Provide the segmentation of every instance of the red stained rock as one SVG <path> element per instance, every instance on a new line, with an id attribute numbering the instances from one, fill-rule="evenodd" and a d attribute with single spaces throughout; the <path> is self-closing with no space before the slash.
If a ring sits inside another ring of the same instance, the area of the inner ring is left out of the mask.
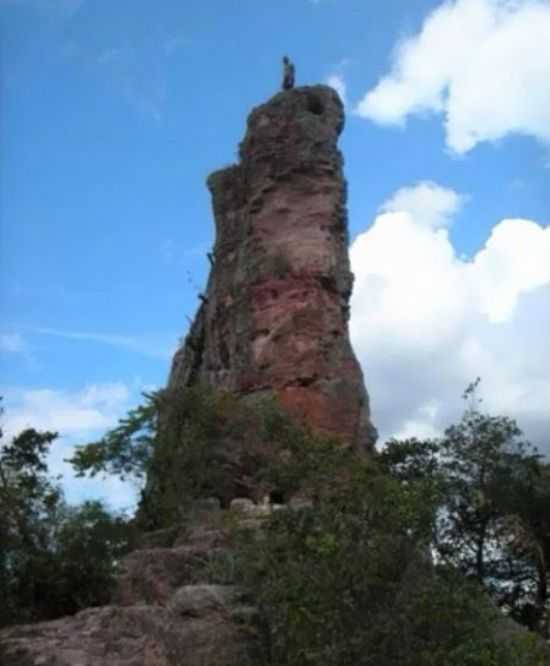
<path id="1" fill-rule="evenodd" d="M 199 381 L 243 395 L 271 389 L 284 407 L 322 432 L 335 435 L 358 449 L 372 450 L 377 433 L 370 421 L 369 403 L 361 370 L 350 344 L 348 332 L 349 302 L 353 280 L 349 265 L 345 183 L 342 172 L 342 158 L 336 143 L 345 121 L 341 102 L 331 87 L 301 87 L 277 95 L 250 113 L 246 135 L 240 146 L 240 163 L 212 174 L 207 181 L 213 197 L 216 232 L 213 264 L 205 295 L 185 343 L 175 356 L 168 386 L 184 386 Z"/>

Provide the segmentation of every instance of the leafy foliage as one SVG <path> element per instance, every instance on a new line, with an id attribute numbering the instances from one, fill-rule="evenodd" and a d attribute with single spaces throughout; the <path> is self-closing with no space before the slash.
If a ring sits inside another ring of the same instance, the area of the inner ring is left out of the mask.
<path id="1" fill-rule="evenodd" d="M 460 423 L 450 426 L 442 439 L 429 441 L 408 440 L 404 442 L 391 441 L 381 455 L 381 463 L 394 478 L 407 482 L 422 479 L 436 488 L 440 498 L 440 507 L 433 525 L 433 542 L 440 560 L 479 581 L 500 606 L 531 629 L 547 635 L 549 606 L 548 583 L 550 564 L 550 473 L 536 450 L 522 438 L 522 434 L 515 421 L 506 417 L 495 417 L 481 412 L 475 394 L 478 382 L 474 382 L 463 395 L 470 403 Z"/>
<path id="2" fill-rule="evenodd" d="M 145 403 L 130 411 L 126 417 L 120 421 L 117 427 L 106 434 L 101 440 L 78 447 L 74 456 L 70 461 L 80 477 L 86 474 L 93 476 L 99 473 L 106 473 L 118 476 L 124 480 L 128 476 L 142 478 L 146 475 L 148 461 L 152 458 L 155 435 L 158 429 L 158 422 L 160 410 L 161 392 L 157 393 L 144 393 Z"/>
<path id="3" fill-rule="evenodd" d="M 536 556 L 546 566 L 546 552 L 539 549 L 548 533 L 546 521 L 537 516 L 548 500 L 545 469 L 512 420 L 482 414 L 472 405 L 460 423 L 448 429 L 442 440 L 391 442 L 375 462 L 296 425 L 268 399 L 248 403 L 228 394 L 197 386 L 180 391 L 165 391 L 148 396 L 148 406 L 134 413 L 100 442 L 82 447 L 72 461 L 82 473 L 114 472 L 147 476 L 138 513 L 139 525 L 146 529 L 168 526 L 183 520 L 191 499 L 217 496 L 225 507 L 234 496 L 260 498 L 270 493 L 280 501 L 302 497 L 314 501 L 309 509 L 275 512 L 262 539 L 246 531 L 238 537 L 237 560 L 241 578 L 261 605 L 266 663 L 280 665 L 355 664 L 520 666 L 543 663 L 538 644 L 528 634 L 502 641 L 493 640 L 495 622 L 502 617 L 482 589 L 491 591 L 499 603 L 520 618 L 529 598 L 538 613 L 536 622 L 527 625 L 540 629 L 543 611 L 532 602 L 538 574 Z M 533 541 L 518 538 L 529 531 Z"/>
<path id="4" fill-rule="evenodd" d="M 369 461 L 347 456 L 328 442 L 312 442 L 312 447 L 302 468 L 317 499 L 309 508 L 279 510 L 271 516 L 260 538 L 254 530 L 244 529 L 238 535 L 241 579 L 261 605 L 264 663 L 291 666 L 338 666 L 342 664 L 402 666 L 525 666 L 544 663 L 537 644 L 519 646 L 515 640 L 497 641 L 493 630 L 499 615 L 475 581 L 468 582 L 454 567 L 433 564 L 430 549 L 431 533 L 439 497 L 432 483 L 423 479 L 403 482 L 390 478 Z"/>
<path id="5" fill-rule="evenodd" d="M 79 447 L 71 462 L 80 474 L 115 473 L 123 477 L 129 474 L 139 477 L 146 476 L 147 481 L 142 492 L 138 513 L 141 528 L 151 529 L 169 526 L 181 520 L 190 500 L 200 497 L 216 496 L 225 505 L 236 496 L 261 497 L 275 487 L 284 497 L 296 490 L 302 482 L 299 469 L 286 466 L 284 478 L 279 474 L 281 467 L 272 463 L 287 450 L 308 451 L 312 434 L 296 425 L 269 398 L 248 403 L 237 399 L 234 395 L 201 386 L 193 386 L 182 390 L 162 391 L 146 396 L 146 404 L 134 411 L 100 441 Z"/>
<path id="6" fill-rule="evenodd" d="M 118 559 L 130 546 L 132 529 L 124 517 L 111 515 L 99 502 L 87 502 L 78 508 L 68 506 L 58 485 L 48 475 L 46 459 L 50 443 L 58 436 L 54 433 L 27 429 L 0 447 L 0 599 L 0 625 L 53 618 L 108 601 Z"/>

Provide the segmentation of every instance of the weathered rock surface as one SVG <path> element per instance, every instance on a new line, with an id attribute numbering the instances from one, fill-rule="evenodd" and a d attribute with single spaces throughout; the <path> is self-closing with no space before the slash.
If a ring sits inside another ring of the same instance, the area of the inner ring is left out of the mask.
<path id="1" fill-rule="evenodd" d="M 85 610 L 73 616 L 46 623 L 18 626 L 2 631 L 0 637 L 0 665 L 5 666 L 177 666 L 215 666 L 238 665 L 246 663 L 246 634 L 242 633 L 238 625 L 214 608 L 200 616 L 181 618 L 171 610 L 160 607 L 137 606 L 125 607 L 109 606 Z"/>
<path id="2" fill-rule="evenodd" d="M 145 548 L 130 554 L 124 561 L 113 605 L 85 610 L 74 616 L 48 622 L 10 627 L 0 631 L 0 666 L 182 666 L 244 666 L 255 663 L 254 656 L 255 642 L 254 625 L 256 609 L 248 603 L 240 589 L 234 585 L 210 582 L 216 577 L 216 568 L 212 566 L 226 551 L 227 544 L 224 530 L 199 523 L 178 537 L 176 529 L 171 536 L 165 530 L 149 537 L 149 541 L 171 539 L 178 546 Z M 222 577 L 224 567 L 218 568 Z"/>
<path id="3" fill-rule="evenodd" d="M 122 563 L 117 588 L 114 594 L 114 602 L 124 606 L 137 604 L 160 605 L 167 605 L 176 589 L 186 584 L 204 582 L 205 570 L 222 560 L 227 551 L 226 534 L 221 530 L 198 525 L 189 533 L 175 538 L 173 547 L 139 549 L 127 556 Z"/>
<path id="4" fill-rule="evenodd" d="M 218 610 L 229 612 L 242 601 L 244 601 L 244 597 L 242 592 L 238 587 L 229 585 L 221 585 L 203 584 L 201 585 L 189 585 L 180 587 L 172 596 L 169 606 L 172 611 L 181 616 L 201 617 L 207 614 L 211 611 Z"/>
<path id="5" fill-rule="evenodd" d="M 283 406 L 318 430 L 335 436 L 360 449 L 372 449 L 377 434 L 370 421 L 369 402 L 360 368 L 350 344 L 348 332 L 349 302 L 353 280 L 349 265 L 345 183 L 342 172 L 342 157 L 336 143 L 344 122 L 343 106 L 335 92 L 327 86 L 301 87 L 277 95 L 250 113 L 246 135 L 240 146 L 240 163 L 212 174 L 208 179 L 216 225 L 216 237 L 207 289 L 183 347 L 175 354 L 168 387 L 184 387 L 198 381 L 248 397 L 272 391 Z"/>

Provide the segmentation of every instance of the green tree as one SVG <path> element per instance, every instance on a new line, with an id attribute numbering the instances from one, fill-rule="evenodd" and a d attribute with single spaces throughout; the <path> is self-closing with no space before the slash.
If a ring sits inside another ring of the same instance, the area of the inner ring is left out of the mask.
<path id="1" fill-rule="evenodd" d="M 48 601 L 48 616 L 53 617 L 75 612 L 84 608 L 108 603 L 114 585 L 118 562 L 134 545 L 134 531 L 132 525 L 124 515 L 112 514 L 100 501 L 88 501 L 76 507 L 66 506 L 63 517 L 57 526 L 53 540 L 50 564 L 50 578 L 47 591 Z"/>
<path id="2" fill-rule="evenodd" d="M 467 576 L 478 580 L 500 605 L 530 628 L 536 628 L 543 633 L 548 603 L 548 523 L 550 492 L 549 478 L 538 452 L 525 440 L 515 421 L 507 417 L 496 417 L 482 412 L 476 394 L 478 380 L 469 386 L 464 395 L 468 405 L 460 423 L 448 427 L 442 439 L 425 441 L 413 440 L 390 442 L 380 457 L 381 464 L 395 478 L 408 482 L 420 479 L 430 482 L 439 497 L 439 508 L 433 524 L 433 544 L 440 560 L 457 568 Z"/>
<path id="3" fill-rule="evenodd" d="M 112 516 L 99 502 L 89 502 L 79 507 L 67 506 L 57 480 L 49 477 L 46 459 L 50 446 L 58 434 L 26 429 L 8 442 L 0 441 L 0 598 L 0 625 L 48 619 L 74 612 L 88 606 L 107 602 L 113 582 L 117 561 L 122 553 L 127 551 L 131 543 L 132 527 L 123 516 Z"/>
<path id="4" fill-rule="evenodd" d="M 527 666 L 545 663 L 536 642 L 498 641 L 493 634 L 499 615 L 475 580 L 468 581 L 455 567 L 433 563 L 430 550 L 433 523 L 439 499 L 433 482 L 422 479 L 400 481 L 382 473 L 373 462 L 344 454 L 332 444 L 318 440 L 299 463 L 317 500 L 309 507 L 298 510 L 279 510 L 269 519 L 262 538 L 246 527 L 238 536 L 242 582 L 248 586 L 261 611 L 265 663 L 280 666 L 338 666 L 342 664 L 402 666 Z M 282 463 L 294 466 L 297 457 L 291 456 Z"/>
<path id="5" fill-rule="evenodd" d="M 10 443 L 2 445 L 0 452 L 0 587 L 3 603 L 0 612 L 0 624 L 15 620 L 33 619 L 33 611 L 47 602 L 39 592 L 40 581 L 48 576 L 43 555 L 48 551 L 60 509 L 61 490 L 46 477 L 47 466 L 44 459 L 51 442 L 58 436 L 54 433 L 43 432 L 27 429 L 14 438 Z"/>
<path id="6" fill-rule="evenodd" d="M 549 591 L 550 565 L 550 465 L 537 459 L 531 461 L 531 465 L 509 465 L 500 469 L 500 476 L 490 491 L 491 499 L 505 514 L 504 522 L 506 536 L 505 553 L 509 559 L 515 563 L 515 575 L 505 590 L 504 602 L 518 621 L 548 638 L 550 606 Z"/>
<path id="7" fill-rule="evenodd" d="M 87 474 L 94 476 L 99 473 L 113 474 L 124 480 L 129 477 L 137 479 L 142 479 L 146 476 L 149 464 L 152 458 L 155 439 L 158 433 L 160 416 L 164 392 L 158 392 L 144 393 L 145 403 L 128 412 L 126 417 L 120 420 L 116 428 L 109 431 L 100 440 L 76 447 L 76 451 L 70 461 L 78 476 L 83 476 Z"/>
<path id="8" fill-rule="evenodd" d="M 475 459 L 460 469 L 454 467 L 455 455 L 461 455 L 460 434 L 450 430 L 446 458 L 440 441 L 392 443 L 376 462 L 294 424 L 272 401 L 242 402 L 229 394 L 197 386 L 177 392 L 160 392 L 147 419 L 150 458 L 136 456 L 137 468 L 148 476 L 140 505 L 143 527 L 152 528 L 180 522 L 188 499 L 217 494 L 225 505 L 231 497 L 248 495 L 257 498 L 272 490 L 286 501 L 296 495 L 311 500 L 309 508 L 276 511 L 260 534 L 248 528 L 238 532 L 231 565 L 260 607 L 265 663 L 280 666 L 304 666 L 383 663 L 392 666 L 532 666 L 544 663 L 535 639 L 497 641 L 492 634 L 500 615 L 482 590 L 478 579 L 454 554 L 432 561 L 433 544 L 445 543 L 450 528 L 443 510 L 463 487 L 455 481 L 467 472 L 475 479 Z M 102 440 L 81 448 L 73 460 L 82 473 L 132 470 L 132 449 L 145 421 L 129 419 Z M 487 497 L 493 486 L 494 474 L 487 476 Z"/>
<path id="9" fill-rule="evenodd" d="M 141 495 L 137 516 L 141 529 L 154 529 L 180 522 L 191 500 L 201 497 L 217 496 L 225 507 L 233 497 L 260 497 L 276 487 L 280 494 L 287 496 L 302 483 L 298 463 L 292 468 L 286 467 L 284 476 L 278 476 L 281 466 L 270 464 L 286 450 L 307 451 L 311 432 L 293 423 L 271 399 L 258 400 L 250 404 L 225 391 L 216 391 L 209 387 L 197 385 L 179 390 L 166 390 L 147 395 L 145 404 L 132 412 L 100 440 L 79 447 L 70 461 L 79 475 L 105 473 L 114 473 L 123 478 L 129 474 L 146 479 Z"/>

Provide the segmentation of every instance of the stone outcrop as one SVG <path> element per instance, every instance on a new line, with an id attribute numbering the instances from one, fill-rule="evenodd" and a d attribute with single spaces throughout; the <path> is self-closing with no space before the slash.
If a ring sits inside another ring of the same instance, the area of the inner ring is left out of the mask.
<path id="1" fill-rule="evenodd" d="M 348 332 L 349 302 L 353 280 L 349 265 L 345 183 L 342 172 L 342 157 L 336 143 L 344 122 L 343 106 L 334 90 L 325 86 L 297 88 L 277 95 L 250 113 L 246 135 L 239 148 L 240 163 L 212 174 L 207 181 L 212 194 L 216 231 L 215 245 L 210 256 L 212 268 L 200 306 L 183 346 L 175 353 L 168 387 L 180 387 L 200 382 L 248 397 L 272 391 L 283 406 L 321 432 L 340 437 L 344 442 L 364 450 L 372 449 L 377 434 L 370 421 L 369 402 L 360 368 L 350 344 Z"/>
<path id="2" fill-rule="evenodd" d="M 180 619 L 171 609 L 147 606 L 134 606 L 124 607 L 108 606 L 89 609 L 75 615 L 50 622 L 19 626 L 4 630 L 0 635 L 0 665 L 5 666 L 178 666 L 182 664 L 190 666 L 239 666 L 245 663 L 243 640 L 238 637 L 232 624 L 215 608 L 205 608 L 203 614 Z"/>
<path id="3" fill-rule="evenodd" d="M 147 541 L 158 541 L 163 546 L 144 546 L 125 558 L 112 605 L 85 610 L 75 615 L 48 622 L 10 627 L 0 631 L 0 666 L 181 666 L 242 666 L 257 664 L 255 629 L 256 611 L 241 590 L 233 584 L 223 560 L 231 557 L 225 530 L 218 526 L 214 511 L 210 516 L 202 515 L 201 522 L 181 530 L 177 528 L 148 535 Z"/>
<path id="4" fill-rule="evenodd" d="M 143 535 L 141 546 L 123 559 L 111 605 L 87 609 L 74 615 L 47 622 L 9 627 L 0 630 L 0 666 L 183 666 L 255 666 L 261 662 L 260 653 L 258 611 L 242 589 L 235 584 L 234 554 L 226 522 L 260 535 L 265 518 L 275 509 L 284 510 L 283 506 L 257 505 L 247 498 L 236 498 L 228 512 L 222 510 L 217 499 L 198 500 L 189 515 L 190 522 Z M 305 504 L 298 502 L 288 506 L 288 510 L 301 510 Z"/>

